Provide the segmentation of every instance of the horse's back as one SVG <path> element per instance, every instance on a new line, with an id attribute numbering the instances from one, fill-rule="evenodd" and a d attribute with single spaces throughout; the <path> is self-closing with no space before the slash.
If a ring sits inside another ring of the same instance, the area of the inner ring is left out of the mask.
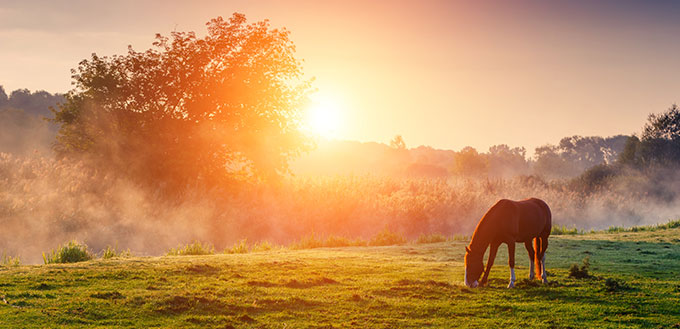
<path id="1" fill-rule="evenodd" d="M 551 228 L 551 211 L 545 202 L 539 199 L 533 198 L 515 202 L 517 208 L 519 212 L 519 237 L 518 241 L 524 241 L 532 239 L 539 236 L 545 236 L 549 235 Z"/>

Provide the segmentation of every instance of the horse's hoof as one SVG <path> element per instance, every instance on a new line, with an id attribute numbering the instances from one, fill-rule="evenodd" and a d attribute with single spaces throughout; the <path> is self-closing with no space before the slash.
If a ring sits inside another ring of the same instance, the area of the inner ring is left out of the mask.
<path id="1" fill-rule="evenodd" d="M 515 284 L 514 286 L 514 282 L 511 281 L 508 286 L 507 288 L 510 289 L 510 288 L 514 288 Z"/>
<path id="2" fill-rule="evenodd" d="M 546 279 L 542 279 L 542 283 L 544 284 L 548 284 L 548 280 Z"/>

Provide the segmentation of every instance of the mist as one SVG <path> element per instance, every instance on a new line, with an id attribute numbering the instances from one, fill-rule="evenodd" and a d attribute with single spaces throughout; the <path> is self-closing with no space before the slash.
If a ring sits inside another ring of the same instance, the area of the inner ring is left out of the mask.
<path id="1" fill-rule="evenodd" d="M 346 176 L 303 178 L 290 177 L 276 188 L 263 185 L 246 187 L 235 193 L 220 189 L 190 189 L 179 198 L 169 200 L 160 193 L 106 171 L 90 167 L 87 163 L 38 155 L 20 156 L 3 153 L 0 157 L 0 215 L 3 228 L 0 232 L 0 249 L 7 254 L 20 256 L 25 263 L 39 263 L 43 253 L 73 238 L 85 243 L 96 253 L 109 245 L 131 250 L 138 255 L 162 255 L 172 247 L 195 240 L 213 243 L 219 251 L 244 238 L 252 243 L 263 240 L 284 245 L 311 235 L 322 237 L 335 236 L 368 238 L 384 228 L 400 233 L 413 240 L 421 234 L 433 233 L 469 235 L 485 211 L 500 198 L 521 199 L 533 196 L 544 199 L 552 209 L 554 224 L 586 230 L 620 226 L 656 224 L 675 218 L 679 210 L 677 178 L 670 169 L 658 174 L 664 181 L 656 181 L 641 175 L 633 175 L 612 181 L 607 189 L 578 193 L 568 181 L 546 181 L 535 176 L 519 176 L 509 179 L 481 179 L 460 177 L 444 179 L 362 176 Z"/>
<path id="2" fill-rule="evenodd" d="M 24 263 L 40 263 L 44 253 L 72 239 L 85 243 L 96 253 L 109 246 L 130 250 L 137 255 L 163 255 L 171 248 L 194 241 L 209 242 L 220 251 L 245 238 L 250 244 L 262 241 L 285 245 L 310 236 L 323 237 L 335 236 L 367 239 L 387 228 L 412 240 L 423 234 L 469 235 L 488 208 L 502 197 L 517 200 L 533 197 L 544 199 L 552 210 L 553 224 L 588 231 L 611 227 L 658 224 L 676 218 L 679 211 L 680 178 L 675 165 L 670 164 L 640 167 L 620 165 L 618 160 L 633 139 L 623 135 L 608 137 L 565 137 L 556 144 L 538 147 L 533 157 L 526 157 L 526 149 L 502 144 L 493 146 L 486 152 L 469 147 L 459 150 L 440 150 L 425 146 L 409 148 L 399 135 L 391 144 L 334 141 L 317 143 L 317 148 L 291 162 L 291 173 L 275 181 L 257 180 L 223 180 L 207 182 L 214 173 L 207 171 L 194 174 L 195 181 L 165 182 L 199 167 L 172 167 L 159 171 L 158 166 L 166 166 L 163 149 L 150 149 L 143 137 L 157 132 L 122 135 L 107 130 L 115 116 L 99 111 L 84 118 L 97 131 L 109 132 L 96 142 L 97 155 L 75 152 L 65 156 L 54 149 L 58 125 L 47 120 L 51 115 L 49 108 L 61 99 L 46 92 L 14 91 L 8 99 L 0 88 L 0 229 L 0 253 L 20 257 Z M 177 152 L 188 161 L 194 156 L 178 146 Z M 196 136 L 213 136 L 199 129 L 213 129 L 206 125 L 199 127 Z M 158 145 L 172 145 L 172 139 L 159 139 Z M 187 142 L 196 143 L 201 140 L 189 138 Z"/>

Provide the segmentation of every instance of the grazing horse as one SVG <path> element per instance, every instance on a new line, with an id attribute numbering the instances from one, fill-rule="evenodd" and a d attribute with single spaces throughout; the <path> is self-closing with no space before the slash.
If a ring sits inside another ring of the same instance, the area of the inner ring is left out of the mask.
<path id="1" fill-rule="evenodd" d="M 514 287 L 515 279 L 514 267 L 515 263 L 515 243 L 524 242 L 531 264 L 529 279 L 533 279 L 535 275 L 542 278 L 543 283 L 547 283 L 547 276 L 545 270 L 545 252 L 548 246 L 548 240 L 551 230 L 551 211 L 545 202 L 539 199 L 532 198 L 527 200 L 515 201 L 504 199 L 499 201 L 489 209 L 479 222 L 472 236 L 469 246 L 465 246 L 465 285 L 473 288 L 486 283 L 498 249 L 502 243 L 506 243 L 508 247 L 509 259 L 509 265 L 511 274 L 508 288 Z M 485 272 L 482 258 L 489 244 L 491 247 Z M 482 280 L 478 282 L 482 273 L 484 273 Z"/>

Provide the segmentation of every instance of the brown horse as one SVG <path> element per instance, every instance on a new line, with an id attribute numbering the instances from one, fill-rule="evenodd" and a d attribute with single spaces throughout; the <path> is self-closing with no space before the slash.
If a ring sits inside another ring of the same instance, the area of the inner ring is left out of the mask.
<path id="1" fill-rule="evenodd" d="M 499 201 L 489 209 L 479 222 L 472 236 L 469 246 L 466 246 L 465 263 L 465 284 L 469 287 L 475 287 L 486 284 L 499 246 L 503 243 L 507 243 L 509 256 L 509 265 L 511 273 L 508 289 L 514 287 L 515 279 L 514 267 L 515 263 L 515 244 L 523 241 L 528 252 L 531 266 L 529 278 L 534 279 L 534 270 L 537 277 L 541 277 L 543 282 L 547 283 L 547 276 L 545 270 L 545 252 L 548 246 L 548 240 L 551 230 L 551 211 L 545 202 L 539 199 L 532 198 L 527 200 L 515 201 L 504 199 Z M 489 244 L 491 247 L 485 272 L 482 258 Z M 479 278 L 484 271 L 483 279 L 478 283 Z"/>

